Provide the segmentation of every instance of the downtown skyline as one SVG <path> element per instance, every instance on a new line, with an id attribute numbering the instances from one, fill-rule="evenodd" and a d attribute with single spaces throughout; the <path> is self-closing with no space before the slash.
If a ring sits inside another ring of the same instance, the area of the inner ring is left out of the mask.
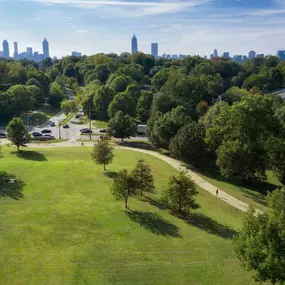
<path id="1" fill-rule="evenodd" d="M 161 53 L 187 54 L 203 56 L 210 53 L 215 46 L 218 50 L 231 51 L 232 54 L 247 54 L 249 50 L 255 50 L 259 53 L 276 55 L 276 51 L 285 49 L 285 36 L 283 29 L 285 10 L 285 1 L 277 0 L 268 1 L 264 0 L 233 1 L 229 0 L 187 0 L 182 3 L 172 0 L 167 2 L 155 1 L 129 1 L 59 0 L 15 0 L 12 5 L 10 1 L 0 0 L 0 12 L 1 24 L 0 39 L 6 39 L 10 42 L 17 41 L 31 46 L 36 50 L 40 49 L 39 39 L 44 35 L 52 42 L 50 53 L 59 57 L 70 54 L 71 48 L 87 55 L 103 52 L 105 53 L 129 51 L 129 36 L 135 31 L 139 38 L 139 50 L 146 53 L 150 52 L 149 42 L 158 42 Z"/>

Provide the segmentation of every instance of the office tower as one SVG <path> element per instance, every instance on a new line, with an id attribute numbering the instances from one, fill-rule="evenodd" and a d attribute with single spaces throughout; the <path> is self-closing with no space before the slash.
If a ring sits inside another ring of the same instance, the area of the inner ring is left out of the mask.
<path id="1" fill-rule="evenodd" d="M 158 43 L 151 43 L 151 55 L 156 58 L 158 58 Z"/>
<path id="2" fill-rule="evenodd" d="M 218 54 L 217 49 L 214 49 L 213 56 L 215 58 L 219 57 L 218 56 Z"/>
<path id="3" fill-rule="evenodd" d="M 224 52 L 223 54 L 223 58 L 227 58 L 226 59 L 230 58 L 229 52 Z"/>
<path id="4" fill-rule="evenodd" d="M 73 51 L 71 55 L 75 57 L 80 57 L 81 55 L 81 53 L 79 52 Z"/>
<path id="5" fill-rule="evenodd" d="M 0 58 L 3 57 L 4 57 L 4 55 L 3 51 L 0 51 Z"/>
<path id="6" fill-rule="evenodd" d="M 179 54 L 179 59 L 184 59 L 185 57 L 185 55 L 183 54 Z"/>
<path id="7" fill-rule="evenodd" d="M 133 54 L 137 53 L 138 49 L 137 39 L 135 34 L 134 34 L 131 41 L 131 53 Z"/>
<path id="8" fill-rule="evenodd" d="M 263 58 L 264 58 L 264 54 L 257 54 L 256 57 Z"/>
<path id="9" fill-rule="evenodd" d="M 3 52 L 4 58 L 9 58 L 10 57 L 9 52 L 9 45 L 7 40 L 4 40 L 3 43 Z"/>
<path id="10" fill-rule="evenodd" d="M 45 38 L 42 44 L 43 46 L 43 51 L 44 59 L 49 57 L 49 44 L 46 38 Z"/>
<path id="11" fill-rule="evenodd" d="M 172 54 L 171 58 L 173 59 L 177 59 L 178 57 L 178 55 L 176 54 Z"/>
<path id="12" fill-rule="evenodd" d="M 18 53 L 19 55 L 18 50 L 18 43 L 16 42 L 14 42 L 14 59 L 17 60 L 18 58 Z"/>
<path id="13" fill-rule="evenodd" d="M 214 55 L 212 54 L 210 54 L 210 60 L 213 60 L 214 59 Z"/>
<path id="14" fill-rule="evenodd" d="M 248 59 L 254 59 L 256 56 L 256 52 L 254 51 L 250 51 L 248 55 Z"/>
<path id="15" fill-rule="evenodd" d="M 242 56 L 240 55 L 234 55 L 233 57 L 233 61 L 237 62 L 241 62 L 242 60 Z"/>
<path id="16" fill-rule="evenodd" d="M 33 51 L 31 47 L 27 47 L 27 52 L 26 50 L 28 58 L 31 59 L 32 59 L 33 55 Z"/>
<path id="17" fill-rule="evenodd" d="M 242 58 L 242 62 L 246 62 L 248 58 L 246 57 L 248 56 L 243 55 Z"/>
<path id="18" fill-rule="evenodd" d="M 277 53 L 277 58 L 278 56 L 281 60 L 285 60 L 285 50 L 278 50 Z"/>
<path id="19" fill-rule="evenodd" d="M 38 62 L 39 60 L 39 52 L 34 52 L 33 57 L 34 61 Z"/>

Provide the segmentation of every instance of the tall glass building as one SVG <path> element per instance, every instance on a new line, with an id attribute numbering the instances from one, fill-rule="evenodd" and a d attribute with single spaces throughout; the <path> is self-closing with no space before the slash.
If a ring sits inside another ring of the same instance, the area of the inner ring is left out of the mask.
<path id="1" fill-rule="evenodd" d="M 137 39 L 135 34 L 134 34 L 131 41 L 131 53 L 133 54 L 137 53 L 138 49 Z"/>

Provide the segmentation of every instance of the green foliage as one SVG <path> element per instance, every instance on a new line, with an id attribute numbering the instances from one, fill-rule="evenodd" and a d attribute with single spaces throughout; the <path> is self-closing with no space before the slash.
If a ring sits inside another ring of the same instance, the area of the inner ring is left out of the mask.
<path id="1" fill-rule="evenodd" d="M 234 240 L 234 250 L 240 260 L 247 270 L 253 270 L 256 275 L 256 279 L 263 282 L 268 281 L 272 284 L 283 284 L 285 281 L 285 242 L 284 244 L 285 236 L 284 230 L 285 222 L 284 216 L 285 210 L 285 188 L 284 188 L 273 191 L 268 197 L 268 204 L 272 209 L 271 213 L 255 215 L 253 208 L 252 208 L 245 214 L 241 231 L 236 236 Z"/>
<path id="2" fill-rule="evenodd" d="M 127 170 L 123 168 L 118 174 L 112 185 L 111 189 L 111 193 L 116 199 L 120 200 L 124 200 L 125 206 L 125 208 L 128 208 L 128 198 L 136 193 L 135 188 L 135 182 L 132 176 L 133 175 L 129 175 Z"/>
<path id="3" fill-rule="evenodd" d="M 203 116 L 208 112 L 209 108 L 209 106 L 207 102 L 203 101 L 199 103 L 198 103 L 196 107 L 196 111 L 199 116 Z"/>
<path id="4" fill-rule="evenodd" d="M 136 103 L 134 99 L 127 93 L 125 92 L 121 92 L 116 95 L 110 104 L 108 108 L 108 113 L 111 118 L 115 116 L 115 114 L 119 111 L 121 111 L 125 114 L 127 114 L 131 116 L 134 116 L 136 111 Z"/>
<path id="5" fill-rule="evenodd" d="M 96 90 L 93 100 L 93 110 L 95 114 L 96 118 L 103 120 L 107 120 L 109 116 L 108 115 L 108 108 L 111 101 L 113 100 L 114 96 L 114 90 L 107 86 L 103 86 Z"/>
<path id="6" fill-rule="evenodd" d="M 71 107 L 70 102 L 69 100 L 65 100 L 61 102 L 61 111 L 67 116 L 71 111 Z"/>
<path id="7" fill-rule="evenodd" d="M 252 94 L 245 89 L 242 89 L 234 86 L 234 87 L 230 88 L 232 89 L 227 90 L 223 96 L 223 100 L 230 104 L 240 101 L 243 96 L 248 96 Z"/>
<path id="8" fill-rule="evenodd" d="M 155 94 L 153 100 L 152 110 L 152 114 L 156 114 L 158 112 L 165 113 L 170 111 L 174 108 L 177 107 L 177 104 L 173 101 L 171 99 L 168 95 L 162 92 L 158 92 L 160 93 Z"/>
<path id="9" fill-rule="evenodd" d="M 33 85 L 38 86 L 36 87 L 41 88 L 41 83 L 40 85 L 39 81 L 34 78 L 31 78 L 24 84 L 28 86 Z"/>
<path id="10" fill-rule="evenodd" d="M 18 152 L 20 146 L 24 146 L 28 141 L 29 143 L 29 134 L 24 123 L 21 118 L 16 118 L 15 116 L 9 123 L 6 129 L 7 134 L 7 138 L 12 141 L 13 144 L 16 145 Z"/>
<path id="11" fill-rule="evenodd" d="M 65 96 L 64 97 L 64 92 L 59 84 L 55 83 L 51 83 L 50 88 L 50 94 L 49 101 L 48 101 L 50 105 L 54 108 L 55 108 L 59 107 Z"/>
<path id="12" fill-rule="evenodd" d="M 114 136 L 122 139 L 127 138 L 135 134 L 136 132 L 136 124 L 134 120 L 128 115 L 124 115 L 123 111 L 118 111 L 113 118 L 109 121 L 108 126 L 109 132 Z"/>
<path id="13" fill-rule="evenodd" d="M 3 117 L 11 115 L 13 112 L 13 102 L 12 98 L 8 92 L 4 92 L 0 91 L 0 117 Z"/>
<path id="14" fill-rule="evenodd" d="M 153 88 L 158 92 L 165 83 L 168 79 L 170 73 L 170 69 L 168 69 L 164 68 L 157 72 L 153 77 L 151 81 Z"/>
<path id="15" fill-rule="evenodd" d="M 191 209 L 196 209 L 198 206 L 195 201 L 195 197 L 198 193 L 198 192 L 194 183 L 188 176 L 187 178 L 186 172 L 181 171 L 177 176 L 172 176 L 169 181 L 168 185 L 165 190 L 162 196 L 162 200 L 171 210 L 182 213 L 187 214 L 189 213 Z"/>
<path id="16" fill-rule="evenodd" d="M 106 169 L 106 165 L 110 164 L 113 161 L 114 157 L 113 148 L 111 145 L 107 136 L 102 136 L 101 138 L 94 143 L 93 151 L 91 154 L 92 158 L 96 164 L 103 165 L 105 171 Z"/>
<path id="17" fill-rule="evenodd" d="M 153 93 L 149 91 L 142 91 L 137 103 L 136 110 L 137 118 L 142 122 L 147 122 L 150 116 L 151 112 L 151 108 L 153 100 Z"/>
<path id="18" fill-rule="evenodd" d="M 116 74 L 114 74 L 114 76 L 109 78 L 108 83 L 109 87 L 111 87 L 115 92 L 116 93 L 123 92 L 126 90 L 127 86 L 133 82 L 132 78 L 129 76 L 124 75 L 116 76 Z"/>
<path id="19" fill-rule="evenodd" d="M 175 137 L 171 140 L 169 148 L 171 155 L 188 163 L 198 167 L 202 165 L 203 161 L 205 158 L 207 146 L 204 141 L 205 133 L 204 126 L 195 122 L 189 122 L 182 127 L 178 132 Z"/>
<path id="20" fill-rule="evenodd" d="M 143 195 L 143 192 L 153 192 L 155 187 L 154 186 L 154 179 L 150 168 L 148 164 L 143 160 L 139 160 L 137 165 L 135 169 L 133 170 L 131 174 L 135 182 L 135 189 L 140 193 L 138 194 Z"/>
<path id="21" fill-rule="evenodd" d="M 31 93 L 35 101 L 35 108 L 38 108 L 44 105 L 45 101 L 44 93 L 42 91 L 38 86 L 34 85 L 28 85 L 27 88 Z"/>

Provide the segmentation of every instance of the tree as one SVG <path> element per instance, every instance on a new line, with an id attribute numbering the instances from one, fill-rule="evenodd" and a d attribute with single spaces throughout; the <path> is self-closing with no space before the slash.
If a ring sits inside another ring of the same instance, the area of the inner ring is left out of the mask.
<path id="1" fill-rule="evenodd" d="M 169 148 L 171 155 L 188 163 L 198 167 L 202 165 L 204 158 L 205 160 L 207 146 L 205 142 L 204 143 L 205 131 L 204 126 L 200 124 L 193 121 L 188 123 L 181 128 L 173 139 L 171 140 Z"/>
<path id="2" fill-rule="evenodd" d="M 194 209 L 198 207 L 195 201 L 195 197 L 198 193 L 198 192 L 194 183 L 189 177 L 187 177 L 185 172 L 181 171 L 177 176 L 172 176 L 169 181 L 168 185 L 164 192 L 162 196 L 162 201 L 171 209 L 178 212 L 183 213 L 189 213 L 191 209 Z"/>
<path id="3" fill-rule="evenodd" d="M 104 170 L 106 170 L 105 166 L 112 162 L 114 157 L 113 148 L 110 144 L 109 142 L 109 138 L 107 137 L 102 136 L 101 138 L 94 143 L 93 151 L 91 155 L 93 159 L 97 164 L 102 165 L 103 163 Z"/>
<path id="4" fill-rule="evenodd" d="M 20 146 L 24 146 L 29 140 L 29 134 L 24 123 L 21 118 L 16 117 L 18 118 L 13 118 L 9 123 L 6 129 L 7 134 L 7 138 L 12 141 L 12 143 L 16 145 L 18 152 Z"/>
<path id="5" fill-rule="evenodd" d="M 107 86 L 102 86 L 96 91 L 93 100 L 93 109 L 97 119 L 106 120 L 108 119 L 108 108 L 111 101 L 113 100 L 114 96 L 114 90 Z"/>
<path id="6" fill-rule="evenodd" d="M 157 72 L 154 76 L 151 81 L 152 85 L 155 89 L 157 91 L 159 91 L 163 85 L 164 85 L 168 78 L 170 73 L 170 69 L 167 69 L 165 68 Z"/>
<path id="7" fill-rule="evenodd" d="M 268 204 L 272 211 L 262 214 L 256 214 L 251 206 L 249 210 L 244 216 L 241 230 L 235 237 L 233 243 L 235 252 L 240 260 L 247 270 L 254 271 L 256 275 L 256 280 L 264 282 L 269 281 L 272 285 L 279 284 L 284 284 L 285 280 L 285 242 L 284 244 L 285 236 L 284 228 L 285 226 L 284 212 L 285 214 L 285 188 L 284 188 L 273 191 L 267 198 Z"/>
<path id="8" fill-rule="evenodd" d="M 240 101 L 243 96 L 247 96 L 252 94 L 251 93 L 245 89 L 239 88 L 234 86 L 228 90 L 227 90 L 223 96 L 223 100 L 229 103 L 230 104 Z"/>
<path id="9" fill-rule="evenodd" d="M 69 100 L 65 100 L 61 102 L 61 111 L 67 116 L 71 111 L 71 107 L 70 102 Z"/>
<path id="10" fill-rule="evenodd" d="M 127 86 L 133 82 L 132 78 L 129 76 L 122 75 L 118 76 L 115 73 L 113 77 L 112 78 L 112 75 L 108 81 L 109 88 L 110 86 L 114 91 L 115 89 L 115 93 L 123 92 L 126 90 Z"/>
<path id="11" fill-rule="evenodd" d="M 111 189 L 111 193 L 117 200 L 123 199 L 125 203 L 125 208 L 128 208 L 128 201 L 129 197 L 135 194 L 135 189 L 134 185 L 135 185 L 132 175 L 129 175 L 127 170 L 123 168 L 118 174 L 112 185 Z"/>
<path id="12" fill-rule="evenodd" d="M 124 138 L 127 138 L 135 134 L 136 130 L 136 124 L 132 118 L 128 115 L 124 115 L 122 111 L 118 111 L 113 118 L 109 121 L 108 126 L 110 132 L 113 136 L 118 137 L 123 141 Z"/>
<path id="13" fill-rule="evenodd" d="M 197 104 L 196 109 L 197 114 L 200 116 L 204 116 L 207 112 L 209 110 L 209 106 L 207 102 L 203 101 L 201 101 L 201 102 Z"/>
<path id="14" fill-rule="evenodd" d="M 31 85 L 27 86 L 27 88 L 31 93 L 35 101 L 35 107 L 37 108 L 43 105 L 44 105 L 45 101 L 44 93 L 42 91 L 38 86 L 34 85 Z"/>
<path id="15" fill-rule="evenodd" d="M 144 160 L 139 160 L 137 165 L 135 169 L 132 171 L 131 175 L 133 176 L 135 183 L 135 188 L 139 191 L 140 195 L 143 195 L 143 192 L 153 192 L 154 190 L 154 179 L 150 168 L 147 163 L 146 164 Z"/>
<path id="16" fill-rule="evenodd" d="M 137 103 L 136 110 L 137 118 L 142 122 L 147 122 L 150 116 L 152 103 L 153 99 L 153 93 L 150 91 L 143 91 L 140 96 Z"/>
<path id="17" fill-rule="evenodd" d="M 60 85 L 54 82 L 50 84 L 50 92 L 49 103 L 52 107 L 53 108 L 59 107 L 61 102 L 63 101 L 64 97 L 64 93 Z"/>
<path id="18" fill-rule="evenodd" d="M 40 85 L 39 81 L 34 78 L 30 78 L 25 84 L 27 86 L 32 86 L 33 85 L 39 87 L 37 88 L 41 88 L 41 83 Z"/>
<path id="19" fill-rule="evenodd" d="M 13 101 L 13 106 L 14 112 L 16 115 L 20 115 L 25 112 L 32 110 L 34 108 L 35 102 L 33 95 L 26 86 L 22 85 L 15 85 L 11 87 L 10 87 L 8 91 L 9 95 L 10 94 Z"/>
<path id="20" fill-rule="evenodd" d="M 136 103 L 135 101 L 128 93 L 124 92 L 122 93 L 118 93 L 114 98 L 110 104 L 108 108 L 108 113 L 111 118 L 115 116 L 116 112 L 121 111 L 125 114 L 132 116 L 135 114 L 136 108 Z"/>

